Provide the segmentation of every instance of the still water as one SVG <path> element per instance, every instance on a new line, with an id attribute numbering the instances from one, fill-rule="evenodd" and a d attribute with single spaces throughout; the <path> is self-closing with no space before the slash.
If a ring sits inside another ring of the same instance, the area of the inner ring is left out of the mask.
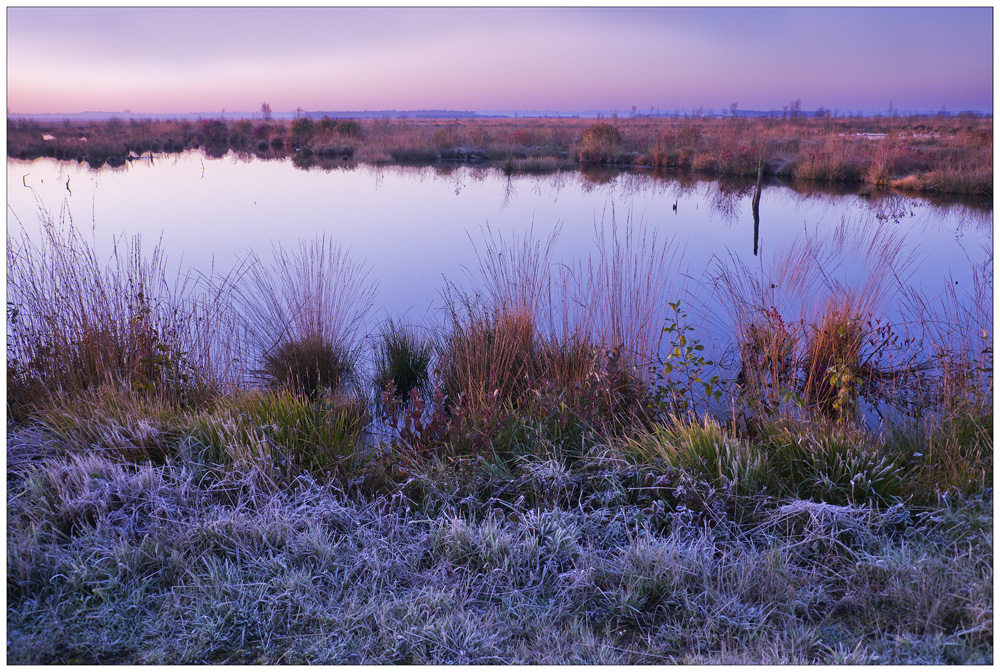
<path id="1" fill-rule="evenodd" d="M 956 204 L 942 205 L 911 197 L 823 193 L 801 194 L 777 183 L 765 186 L 760 201 L 759 254 L 754 256 L 753 185 L 669 178 L 643 173 L 582 173 L 506 176 L 499 170 L 466 166 L 430 167 L 352 167 L 329 170 L 296 168 L 291 161 L 242 160 L 230 155 L 217 160 L 192 152 L 160 158 L 136 160 L 121 168 L 92 171 L 85 165 L 42 158 L 31 162 L 7 160 L 7 236 L 38 230 L 40 210 L 69 216 L 76 227 L 91 236 L 99 253 L 107 255 L 116 236 L 140 235 L 146 248 L 160 240 L 173 266 L 226 273 L 251 249 L 267 261 L 273 243 L 291 247 L 322 233 L 348 247 L 353 258 L 366 263 L 379 287 L 378 314 L 420 323 L 441 305 L 445 279 L 462 284 L 477 267 L 477 250 L 484 250 L 485 228 L 506 239 L 528 234 L 542 240 L 558 228 L 553 261 L 585 258 L 593 252 L 596 228 L 613 222 L 638 224 L 673 242 L 684 258 L 678 274 L 695 279 L 720 258 L 739 259 L 751 267 L 800 235 L 824 237 L 838 227 L 877 226 L 904 237 L 907 254 L 914 255 L 911 283 L 932 294 L 948 284 L 964 287 L 971 281 L 972 266 L 992 256 L 992 208 Z M 858 257 L 855 270 L 863 271 L 867 260 Z"/>

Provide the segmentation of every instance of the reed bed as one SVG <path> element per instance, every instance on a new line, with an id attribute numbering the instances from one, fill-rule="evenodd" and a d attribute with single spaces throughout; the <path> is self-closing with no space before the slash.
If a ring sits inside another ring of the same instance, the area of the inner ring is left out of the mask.
<path id="1" fill-rule="evenodd" d="M 94 242 L 85 240 L 65 211 L 57 218 L 42 210 L 37 238 L 24 232 L 8 238 L 8 411 L 17 418 L 35 404 L 62 395 L 70 395 L 108 382 L 144 393 L 168 396 L 178 403 L 195 402 L 221 385 L 220 371 L 225 369 L 213 347 L 220 328 L 213 317 L 222 311 L 219 295 L 207 290 L 195 275 L 172 273 L 159 244 L 147 255 L 138 238 L 114 240 L 108 260 L 98 256 Z"/>
<path id="2" fill-rule="evenodd" d="M 856 413 L 862 391 L 872 400 L 880 393 L 880 382 L 900 381 L 927 365 L 915 335 L 909 334 L 903 319 L 906 293 L 911 289 L 910 277 L 918 260 L 907 249 L 900 234 L 890 234 L 877 220 L 862 226 L 839 225 L 833 232 L 804 234 L 753 270 L 733 257 L 717 259 L 708 276 L 715 290 L 707 301 L 706 311 L 714 315 L 715 324 L 731 328 L 739 355 L 738 392 L 749 407 L 767 413 L 796 404 L 814 407 L 829 416 Z"/>
<path id="3" fill-rule="evenodd" d="M 510 171 L 532 171 L 603 165 L 658 167 L 717 176 L 756 176 L 759 169 L 803 183 L 883 185 L 908 192 L 961 194 L 987 200 L 992 194 L 992 118 L 966 114 L 953 116 L 870 117 L 790 116 L 783 118 L 714 118 L 698 115 L 655 118 L 638 115 L 597 120 L 573 118 L 506 119 L 314 119 L 307 115 L 291 121 L 206 119 L 194 121 L 111 120 L 86 124 L 42 124 L 27 120 L 8 120 L 8 157 L 27 159 L 43 156 L 88 162 L 91 167 L 122 165 L 132 157 L 150 153 L 201 150 L 214 157 L 229 152 L 268 159 L 292 157 L 297 166 L 334 168 L 359 162 L 374 164 L 425 164 L 457 161 L 498 165 Z"/>

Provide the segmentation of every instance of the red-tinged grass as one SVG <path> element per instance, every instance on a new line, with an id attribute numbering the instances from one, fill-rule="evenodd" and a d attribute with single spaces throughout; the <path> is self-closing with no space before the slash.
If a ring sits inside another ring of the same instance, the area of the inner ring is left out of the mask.
<path id="1" fill-rule="evenodd" d="M 455 316 L 451 330 L 444 340 L 439 358 L 438 373 L 450 398 L 476 409 L 484 409 L 495 398 L 502 404 L 512 404 L 523 395 L 531 381 L 537 377 L 542 366 L 536 351 L 536 330 L 532 316 L 522 311 L 471 312 L 468 316 Z"/>
<path id="2" fill-rule="evenodd" d="M 567 389 L 581 384 L 608 355 L 617 369 L 638 381 L 648 380 L 649 366 L 657 358 L 667 306 L 682 257 L 671 240 L 661 241 L 646 228 L 629 222 L 620 227 L 613 220 L 610 228 L 601 227 L 595 230 L 596 251 L 584 259 L 556 266 L 551 257 L 558 230 L 543 243 L 530 234 L 522 240 L 506 241 L 486 229 L 485 249 L 479 255 L 481 276 L 474 293 L 452 286 L 449 290 L 453 322 L 444 338 L 439 365 L 445 388 L 453 399 L 460 393 L 478 406 L 491 394 L 505 401 L 513 400 L 536 379 L 550 379 Z"/>

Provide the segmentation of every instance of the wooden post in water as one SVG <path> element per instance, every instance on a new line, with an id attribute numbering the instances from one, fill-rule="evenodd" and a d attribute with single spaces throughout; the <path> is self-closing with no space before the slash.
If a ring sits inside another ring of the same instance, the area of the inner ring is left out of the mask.
<path id="1" fill-rule="evenodd" d="M 758 253 L 759 225 L 759 204 L 761 192 L 762 178 L 762 159 L 759 159 L 758 174 L 755 193 L 752 200 L 752 210 L 754 222 L 754 246 L 753 251 L 755 257 Z"/>

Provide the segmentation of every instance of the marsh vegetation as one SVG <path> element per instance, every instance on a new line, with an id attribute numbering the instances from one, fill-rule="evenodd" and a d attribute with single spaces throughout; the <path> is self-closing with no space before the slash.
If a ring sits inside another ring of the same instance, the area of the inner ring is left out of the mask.
<path id="1" fill-rule="evenodd" d="M 156 663 L 916 663 L 992 663 L 992 248 L 984 249 L 968 283 L 913 284 L 905 238 L 879 224 L 791 240 L 751 266 L 721 254 L 699 274 L 681 273 L 677 243 L 633 219 L 610 219 L 596 231 L 591 252 L 569 260 L 552 256 L 558 233 L 506 236 L 485 226 L 474 240 L 479 263 L 472 273 L 441 288 L 447 309 L 437 321 L 376 316 L 367 264 L 329 237 L 277 243 L 269 256 L 252 254 L 226 274 L 172 274 L 161 249 L 126 238 L 105 258 L 62 216 L 42 211 L 41 235 L 8 235 L 8 661 Z M 845 257 L 861 253 L 862 273 L 840 274 Z"/>
<path id="2" fill-rule="evenodd" d="M 634 117 L 599 120 L 572 118 L 506 119 L 313 119 L 305 115 L 292 121 L 211 119 L 168 121 L 110 119 L 106 122 L 43 124 L 27 120 L 8 120 L 8 157 L 26 159 L 44 156 L 89 163 L 90 167 L 124 164 L 135 156 L 198 149 L 213 157 L 231 152 L 264 158 L 292 158 L 299 167 L 346 165 L 357 162 L 372 164 L 430 164 L 453 162 L 495 165 L 513 173 L 608 165 L 662 169 L 715 176 L 756 176 L 760 167 L 766 175 L 796 182 L 890 187 L 909 192 L 964 195 L 982 198 L 992 197 L 992 117 L 965 115 L 859 117 L 713 118 L 694 116 L 672 118 Z"/>

